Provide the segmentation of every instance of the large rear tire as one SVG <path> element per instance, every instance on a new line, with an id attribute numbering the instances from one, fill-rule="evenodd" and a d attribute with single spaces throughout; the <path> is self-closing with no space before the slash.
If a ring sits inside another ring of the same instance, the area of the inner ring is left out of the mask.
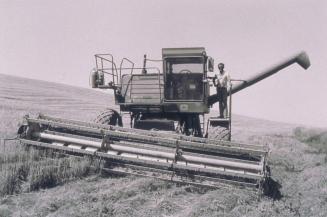
<path id="1" fill-rule="evenodd" d="M 112 109 L 106 109 L 97 116 L 94 121 L 95 123 L 111 125 L 116 126 L 123 126 L 122 119 L 121 115 L 116 111 Z"/>

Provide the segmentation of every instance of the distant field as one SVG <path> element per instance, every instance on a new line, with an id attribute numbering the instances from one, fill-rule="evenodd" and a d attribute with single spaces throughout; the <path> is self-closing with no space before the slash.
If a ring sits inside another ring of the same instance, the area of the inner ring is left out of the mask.
<path id="1" fill-rule="evenodd" d="M 302 126 L 291 125 L 234 115 L 233 124 L 233 139 L 245 142 L 268 145 L 270 149 L 269 163 L 272 169 L 272 177 L 282 185 L 281 190 L 283 197 L 276 201 L 265 197 L 258 201 L 256 196 L 245 191 L 232 189 L 228 190 L 224 189 L 211 190 L 192 186 L 174 184 L 147 178 L 131 177 L 113 177 L 99 173 L 101 165 L 96 162 L 91 163 L 88 159 L 60 158 L 48 159 L 53 153 L 25 149 L 13 141 L 8 141 L 5 145 L 1 139 L 0 152 L 0 216 L 182 216 L 327 216 L 327 131 L 322 129 L 309 129 Z M 52 83 L 8 76 L 0 74 L 0 138 L 7 138 L 14 137 L 19 124 L 25 114 L 35 115 L 39 112 L 55 116 L 88 121 L 93 120 L 100 111 L 107 107 L 115 107 L 111 96 L 102 92 Z"/>

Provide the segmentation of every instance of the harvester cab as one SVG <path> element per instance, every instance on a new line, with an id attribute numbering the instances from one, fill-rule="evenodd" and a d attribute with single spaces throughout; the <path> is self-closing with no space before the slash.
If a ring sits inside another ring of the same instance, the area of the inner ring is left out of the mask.
<path id="1" fill-rule="evenodd" d="M 174 102 L 177 104 L 181 104 L 186 101 L 193 102 L 197 102 L 204 103 L 208 95 L 208 84 L 203 82 L 207 79 L 207 57 L 203 48 L 196 48 L 192 49 L 163 49 L 163 71 L 165 84 L 164 85 L 164 100 L 167 102 Z M 188 111 L 185 106 L 182 106 L 181 111 Z M 190 106 L 190 113 L 194 109 Z M 194 112 L 199 112 L 195 110 Z"/>
<path id="2" fill-rule="evenodd" d="M 165 130 L 175 131 L 182 134 L 203 137 L 208 130 L 208 126 L 212 126 L 210 119 L 205 123 L 206 119 L 204 115 L 209 113 L 211 105 L 208 104 L 208 99 L 210 95 L 210 79 L 208 76 L 208 71 L 213 71 L 213 59 L 207 56 L 204 48 L 201 47 L 197 48 L 166 48 L 162 49 L 162 59 L 158 60 L 147 59 L 145 54 L 143 67 L 139 68 L 133 67 L 135 65 L 131 61 L 125 58 L 121 62 L 118 69 L 111 55 L 95 55 L 96 59 L 96 69 L 92 74 L 92 87 L 97 88 L 114 89 L 115 101 L 120 107 L 120 112 L 116 111 L 112 111 L 109 113 L 116 113 L 115 117 L 106 119 L 117 119 L 119 113 L 121 115 L 128 114 L 130 117 L 130 125 L 132 128 Z M 218 139 L 230 139 L 230 114 L 224 120 L 216 121 L 218 124 L 222 122 L 225 130 L 225 136 Z M 156 67 L 146 67 L 147 62 L 159 61 L 162 65 L 162 70 Z M 108 75 L 109 82 L 104 82 L 104 74 Z M 129 63 L 130 67 L 123 67 L 124 63 Z"/>
<path id="3" fill-rule="evenodd" d="M 164 48 L 162 52 L 162 59 L 158 60 L 144 59 L 143 67 L 135 67 L 133 62 L 124 57 L 117 67 L 112 54 L 95 54 L 96 67 L 91 76 L 91 83 L 93 88 L 110 89 L 114 91 L 115 103 L 120 107 L 119 111 L 109 109 L 100 114 L 95 122 L 89 122 L 70 120 L 42 115 L 35 118 L 26 116 L 24 124 L 18 130 L 20 142 L 26 145 L 46 149 L 56 150 L 72 155 L 87 155 L 93 158 L 100 158 L 106 161 L 105 168 L 108 172 L 158 178 L 164 180 L 211 187 L 225 187 L 236 186 L 249 189 L 257 189 L 261 194 L 270 190 L 270 171 L 267 162 L 268 147 L 229 141 L 231 133 L 231 95 L 271 75 L 292 64 L 297 63 L 306 69 L 311 65 L 307 55 L 303 52 L 285 60 L 262 72 L 230 88 L 228 92 L 230 105 L 227 117 L 221 118 L 206 118 L 211 106 L 221 100 L 217 92 L 210 94 L 210 77 L 206 74 L 213 69 L 213 59 L 207 56 L 204 48 Z M 157 67 L 147 66 L 149 62 L 159 62 L 162 66 L 162 70 Z M 122 127 L 125 119 L 131 127 Z M 166 132 L 161 131 L 173 130 L 176 133 Z M 148 129 L 158 129 L 159 131 Z"/>

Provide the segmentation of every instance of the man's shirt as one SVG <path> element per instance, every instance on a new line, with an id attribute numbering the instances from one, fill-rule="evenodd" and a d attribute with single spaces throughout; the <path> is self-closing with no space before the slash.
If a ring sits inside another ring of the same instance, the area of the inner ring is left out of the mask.
<path id="1" fill-rule="evenodd" d="M 220 82 L 214 82 L 215 86 L 218 87 L 226 87 L 226 89 L 229 85 L 230 81 L 230 76 L 228 72 L 224 71 L 222 72 L 224 73 L 220 73 L 219 71 L 219 73 L 215 75 L 215 80 L 217 80 Z"/>

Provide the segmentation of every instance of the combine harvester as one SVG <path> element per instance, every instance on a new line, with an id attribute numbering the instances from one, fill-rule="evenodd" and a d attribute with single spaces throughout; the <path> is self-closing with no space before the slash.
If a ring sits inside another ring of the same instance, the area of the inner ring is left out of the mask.
<path id="1" fill-rule="evenodd" d="M 210 95 L 211 78 L 206 74 L 213 71 L 213 59 L 206 55 L 205 48 L 167 48 L 162 50 L 162 60 L 163 68 L 162 72 L 157 67 L 146 67 L 147 62 L 159 60 L 151 60 L 144 57 L 144 65 L 140 68 L 134 67 L 134 63 L 124 57 L 118 68 L 111 54 L 95 55 L 96 67 L 91 76 L 92 88 L 113 89 L 116 104 L 120 106 L 120 112 L 110 109 L 99 115 L 94 123 L 70 120 L 40 115 L 36 118 L 25 117 L 24 124 L 19 128 L 18 132 L 21 143 L 31 146 L 61 151 L 72 155 L 83 156 L 87 155 L 105 160 L 105 169 L 113 173 L 137 175 L 190 184 L 213 187 L 223 187 L 238 186 L 242 188 L 255 189 L 261 193 L 269 191 L 269 184 L 270 170 L 266 164 L 268 151 L 268 147 L 239 143 L 230 141 L 231 135 L 231 95 L 295 63 L 306 69 L 311 65 L 308 56 L 303 52 L 276 65 L 267 70 L 239 83 L 229 89 L 229 111 L 226 117 L 222 118 L 212 117 L 206 118 L 211 106 L 220 100 L 217 93 Z M 123 127 L 123 120 L 128 120 L 130 127 Z"/>

